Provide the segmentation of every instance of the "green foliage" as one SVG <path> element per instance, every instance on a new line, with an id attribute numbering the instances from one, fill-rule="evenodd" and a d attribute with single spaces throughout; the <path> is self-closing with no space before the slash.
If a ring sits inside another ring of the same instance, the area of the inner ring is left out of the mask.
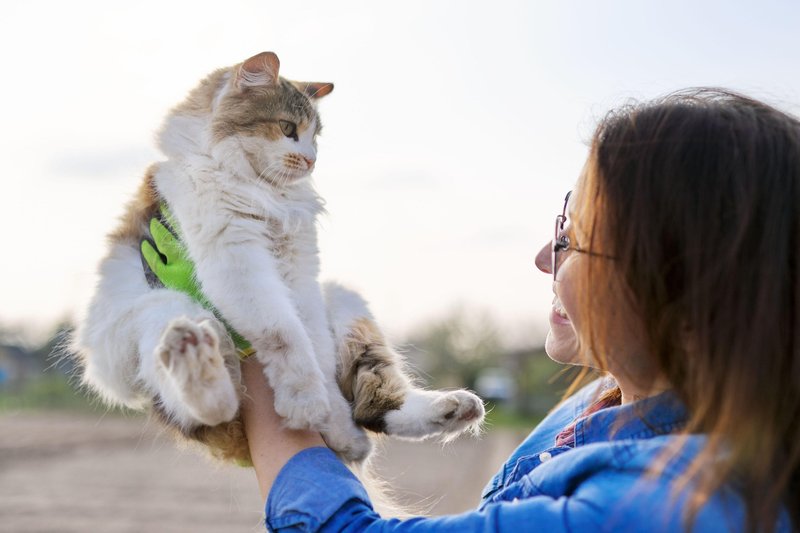
<path id="1" fill-rule="evenodd" d="M 0 411 L 27 409 L 73 409 L 84 410 L 93 408 L 91 399 L 75 385 L 73 363 L 65 354 L 65 345 L 68 337 L 73 329 L 69 323 L 63 323 L 58 325 L 46 341 L 37 346 L 29 347 L 20 340 L 20 335 L 6 329 L 1 329 L 3 342 L 0 346 L 0 351 L 5 353 L 5 364 L 13 371 L 12 376 L 6 383 L 0 383 Z"/>
<path id="2" fill-rule="evenodd" d="M 0 389 L 0 412 L 30 409 L 55 409 L 86 410 L 93 409 L 89 399 L 80 391 L 76 390 L 69 382 L 68 378 L 62 374 L 49 374 L 40 376 L 25 383 L 21 388 L 14 390 L 6 390 Z"/>
<path id="3" fill-rule="evenodd" d="M 560 401 L 576 374 L 575 367 L 566 366 L 556 363 L 549 358 L 542 347 L 512 352 L 507 355 L 517 381 L 518 393 L 514 403 L 516 410 L 530 416 L 541 417 Z"/>

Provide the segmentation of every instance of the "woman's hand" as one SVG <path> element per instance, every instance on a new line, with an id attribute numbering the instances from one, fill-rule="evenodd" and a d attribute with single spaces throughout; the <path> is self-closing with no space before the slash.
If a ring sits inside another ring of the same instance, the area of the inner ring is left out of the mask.
<path id="1" fill-rule="evenodd" d="M 254 357 L 250 357 L 241 362 L 242 380 L 247 390 L 241 406 L 241 412 L 248 441 L 251 457 L 258 481 L 261 494 L 265 500 L 279 472 L 289 459 L 304 449 L 317 446 L 326 446 L 319 432 L 308 430 L 291 430 L 284 427 L 282 418 L 275 412 L 273 392 L 264 375 L 262 364 Z"/>

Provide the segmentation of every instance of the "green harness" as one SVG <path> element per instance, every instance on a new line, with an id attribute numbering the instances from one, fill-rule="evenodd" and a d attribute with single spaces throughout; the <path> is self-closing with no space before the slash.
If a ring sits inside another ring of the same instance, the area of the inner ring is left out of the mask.
<path id="1" fill-rule="evenodd" d="M 149 232 L 140 242 L 140 253 L 145 277 L 151 288 L 166 288 L 185 293 L 211 312 L 224 324 L 236 347 L 240 359 L 245 359 L 256 352 L 250 343 L 225 321 L 221 314 L 205 296 L 196 277 L 194 264 L 189 257 L 187 249 L 180 237 L 179 225 L 165 203 L 161 202 L 158 215 L 150 219 Z"/>

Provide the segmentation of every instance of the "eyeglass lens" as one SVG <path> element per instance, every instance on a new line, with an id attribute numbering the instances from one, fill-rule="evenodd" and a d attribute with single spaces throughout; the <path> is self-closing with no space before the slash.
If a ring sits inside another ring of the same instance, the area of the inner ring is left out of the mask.
<path id="1" fill-rule="evenodd" d="M 562 233 L 566 219 L 566 214 L 568 202 L 572 191 L 569 191 L 565 198 L 562 213 L 556 217 L 555 226 L 555 230 L 551 250 L 551 267 L 553 274 L 553 280 L 556 281 L 558 269 L 563 261 L 563 252 L 566 249 L 561 241 Z"/>

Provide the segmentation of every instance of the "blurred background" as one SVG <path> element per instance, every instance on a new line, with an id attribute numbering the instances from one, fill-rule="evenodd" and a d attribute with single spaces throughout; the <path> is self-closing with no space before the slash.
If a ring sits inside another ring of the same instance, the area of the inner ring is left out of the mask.
<path id="1" fill-rule="evenodd" d="M 532 266 L 536 251 L 549 240 L 555 215 L 582 167 L 595 123 L 609 110 L 632 99 L 644 100 L 687 86 L 714 85 L 741 91 L 796 114 L 800 106 L 800 5 L 786 1 L 554 2 L 527 0 L 408 2 L 144 1 L 132 3 L 35 1 L 6 3 L 0 22 L 0 56 L 4 73 L 0 221 L 4 250 L 0 268 L 0 516 L 0 531 L 259 530 L 261 506 L 250 471 L 210 465 L 197 454 L 177 449 L 146 416 L 110 411 L 88 399 L 69 382 L 70 365 L 50 356 L 81 315 L 94 287 L 96 265 L 104 252 L 104 238 L 140 181 L 146 165 L 162 158 L 152 139 L 165 115 L 206 73 L 269 49 L 280 55 L 283 76 L 297 80 L 335 82 L 336 90 L 319 104 L 324 124 L 315 181 L 328 206 L 320 228 L 322 279 L 337 279 L 361 291 L 422 382 L 435 387 L 471 387 L 488 400 L 491 410 L 483 438 L 464 438 L 450 445 L 387 443 L 377 465 L 405 500 L 435 514 L 463 511 L 476 504 L 481 488 L 527 431 L 557 402 L 569 379 L 542 351 L 552 297 L 550 279 Z"/>

